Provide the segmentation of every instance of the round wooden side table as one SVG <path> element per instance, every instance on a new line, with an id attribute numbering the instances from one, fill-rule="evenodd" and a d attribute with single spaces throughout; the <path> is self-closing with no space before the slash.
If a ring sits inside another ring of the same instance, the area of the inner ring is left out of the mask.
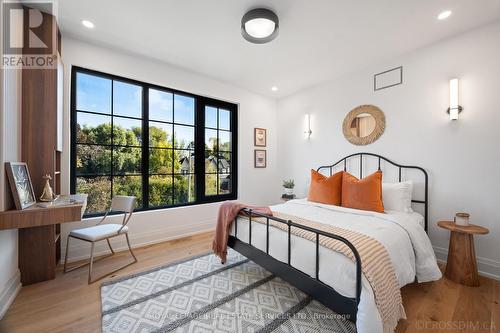
<path id="1" fill-rule="evenodd" d="M 447 263 L 445 273 L 445 277 L 455 282 L 468 286 L 479 286 L 479 278 L 476 259 L 473 236 L 475 234 L 489 234 L 489 229 L 476 225 L 463 226 L 457 225 L 452 221 L 438 221 L 438 226 L 445 229 L 450 230 L 451 234 L 449 245 L 449 249 Z"/>

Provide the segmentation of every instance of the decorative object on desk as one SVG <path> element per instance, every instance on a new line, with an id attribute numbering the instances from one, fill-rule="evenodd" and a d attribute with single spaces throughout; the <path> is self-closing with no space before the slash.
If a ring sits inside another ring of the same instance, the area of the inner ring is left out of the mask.
<path id="1" fill-rule="evenodd" d="M 6 169 L 8 178 L 16 208 L 17 210 L 21 210 L 31 206 L 36 203 L 35 195 L 31 181 L 30 175 L 28 169 L 27 164 L 22 162 L 6 162 Z"/>
<path id="2" fill-rule="evenodd" d="M 355 145 L 367 145 L 375 141 L 384 133 L 385 127 L 385 115 L 379 108 L 373 105 L 362 105 L 357 107 L 348 113 L 343 122 L 343 133 L 346 139 L 351 143 Z"/>
<path id="3" fill-rule="evenodd" d="M 461 212 L 463 213 L 456 213 L 454 220 L 457 225 L 462 226 L 469 226 L 470 214 Z"/>
<path id="4" fill-rule="evenodd" d="M 267 164 L 266 150 L 254 150 L 254 167 L 257 168 L 266 168 Z"/>
<path id="5" fill-rule="evenodd" d="M 267 130 L 262 128 L 254 128 L 254 145 L 260 147 L 266 147 L 267 135 Z"/>
<path id="6" fill-rule="evenodd" d="M 41 178 L 46 181 L 43 189 L 43 192 L 40 198 L 39 199 L 44 202 L 49 202 L 54 201 L 57 197 L 53 192 L 53 191 L 50 185 L 50 180 L 52 180 L 52 177 L 48 174 L 45 175 Z"/>
<path id="7" fill-rule="evenodd" d="M 288 179 L 290 180 L 284 180 L 283 183 L 283 187 L 286 195 L 293 195 L 293 191 L 295 184 L 293 179 Z"/>

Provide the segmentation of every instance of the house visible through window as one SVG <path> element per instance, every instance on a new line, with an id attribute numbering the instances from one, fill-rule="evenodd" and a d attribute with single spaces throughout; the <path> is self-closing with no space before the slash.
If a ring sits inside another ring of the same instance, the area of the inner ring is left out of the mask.
<path id="1" fill-rule="evenodd" d="M 113 195 L 135 195 L 138 199 L 138 209 L 144 210 L 225 200 L 236 198 L 237 179 L 236 175 L 237 105 L 128 79 L 79 68 L 72 68 L 72 155 L 71 190 L 89 194 L 87 215 L 97 215 L 106 211 Z"/>

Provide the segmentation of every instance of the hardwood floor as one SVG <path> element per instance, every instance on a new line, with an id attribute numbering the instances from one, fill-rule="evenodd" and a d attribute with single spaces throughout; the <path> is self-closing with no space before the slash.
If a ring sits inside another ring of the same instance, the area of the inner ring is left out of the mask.
<path id="1" fill-rule="evenodd" d="M 87 284 L 88 269 L 82 268 L 63 275 L 61 264 L 56 274 L 56 279 L 39 283 L 22 288 L 16 299 L 0 323 L 0 332 L 17 333 L 97 332 L 101 331 L 100 304 L 100 282 L 137 272 L 142 271 L 201 253 L 209 251 L 211 247 L 212 233 L 202 234 L 133 250 L 139 261 L 111 276 L 90 285 Z M 133 260 L 126 250 L 94 264 L 93 275 L 97 277 Z"/>
<path id="2" fill-rule="evenodd" d="M 136 249 L 135 253 L 139 262 L 109 277 L 91 285 L 87 285 L 87 270 L 83 268 L 66 274 L 59 268 L 55 279 L 22 288 L 14 303 L 0 323 L 0 332 L 16 333 L 21 332 L 37 333 L 50 332 L 99 332 L 101 327 L 100 310 L 100 282 L 119 276 L 127 275 L 201 253 L 209 251 L 212 237 L 212 232 Z M 400 321 L 396 333 L 451 332 L 465 332 L 484 333 L 500 332 L 500 282 L 481 277 L 481 286 L 476 288 L 462 286 L 445 279 L 432 283 L 410 285 L 403 288 L 403 299 L 408 319 Z M 121 252 L 114 256 L 103 260 L 94 265 L 94 270 L 96 276 L 126 263 L 131 259 L 128 252 Z"/>
<path id="3" fill-rule="evenodd" d="M 480 287 L 468 287 L 460 285 L 443 277 L 441 280 L 429 283 L 408 285 L 402 289 L 402 293 L 404 305 L 408 319 L 399 322 L 396 333 L 448 332 L 462 332 L 487 333 L 500 332 L 500 282 L 489 278 L 480 277 Z"/>

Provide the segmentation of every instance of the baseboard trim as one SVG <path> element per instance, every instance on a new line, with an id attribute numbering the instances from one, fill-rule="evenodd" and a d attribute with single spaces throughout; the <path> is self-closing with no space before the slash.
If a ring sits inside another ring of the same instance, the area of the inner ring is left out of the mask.
<path id="1" fill-rule="evenodd" d="M 478 271 L 480 275 L 497 280 L 500 280 L 500 262 L 486 258 L 477 256 Z M 446 263 L 448 254 L 448 249 L 443 247 L 433 246 L 434 251 L 436 255 L 437 260 L 442 263 Z"/>
<path id="2" fill-rule="evenodd" d="M 195 231 L 191 231 L 164 237 L 158 237 L 158 232 L 144 233 L 136 236 L 132 244 L 132 248 L 134 249 L 178 239 L 184 238 L 213 231 L 213 226 L 208 227 L 205 226 Z M 72 263 L 84 260 L 88 260 L 90 254 L 87 247 L 89 243 L 82 243 L 80 246 L 70 244 L 70 255 L 68 258 L 68 263 Z M 105 241 L 102 241 L 101 248 L 97 248 L 97 242 L 96 247 L 95 256 L 99 256 L 109 254 L 109 249 L 108 249 Z M 123 244 L 116 246 L 116 243 L 113 243 L 113 249 L 117 252 L 129 250 L 123 239 Z M 80 253 L 84 252 L 86 254 L 71 256 L 71 252 L 75 253 Z M 61 249 L 62 253 L 62 260 L 64 260 L 65 247 Z"/>
<path id="3" fill-rule="evenodd" d="M 16 274 L 8 281 L 5 288 L 0 293 L 0 320 L 1 320 L 15 299 L 19 292 L 22 286 L 20 280 L 20 273 L 18 269 Z"/>

